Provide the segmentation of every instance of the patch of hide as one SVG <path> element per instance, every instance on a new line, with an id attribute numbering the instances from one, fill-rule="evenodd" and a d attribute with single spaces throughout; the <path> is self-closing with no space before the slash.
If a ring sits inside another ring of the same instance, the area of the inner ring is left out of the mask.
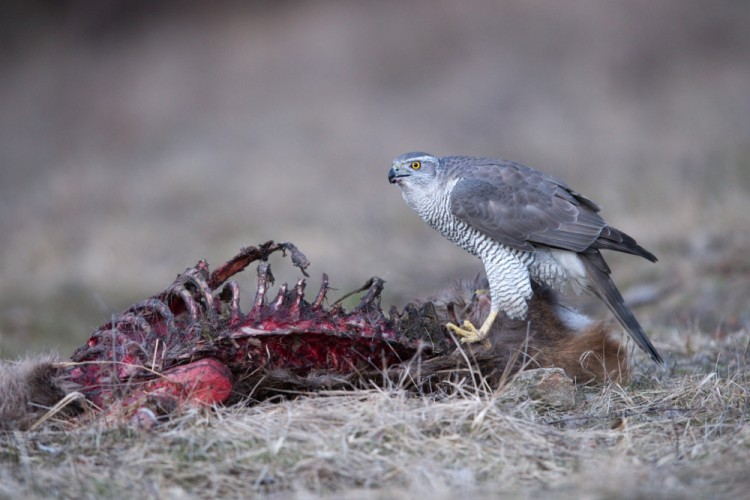
<path id="1" fill-rule="evenodd" d="M 58 356 L 54 354 L 42 354 L 23 358 L 17 361 L 0 361 L 0 430 L 26 430 L 67 394 L 61 378 L 61 370 L 57 364 Z M 72 412 L 73 408 L 68 408 L 66 412 Z"/>
<path id="2" fill-rule="evenodd" d="M 623 382 L 628 380 L 628 362 L 626 348 L 616 337 L 609 322 L 592 320 L 580 313 L 561 304 L 557 293 L 552 289 L 534 284 L 534 294 L 529 303 L 528 320 L 513 320 L 502 314 L 498 316 L 488 335 L 492 346 L 489 350 L 478 344 L 463 347 L 467 354 L 477 363 L 483 374 L 492 380 L 498 379 L 504 372 L 511 374 L 521 369 L 558 367 L 563 369 L 567 376 L 582 384 L 608 381 Z M 462 280 L 428 300 L 434 303 L 439 321 L 444 323 L 468 320 L 475 325 L 481 325 L 490 310 L 490 298 L 486 291 L 488 287 L 485 277 L 474 280 Z M 455 366 L 460 357 L 454 353 L 450 356 L 428 360 L 422 367 L 423 370 L 446 370 Z"/>

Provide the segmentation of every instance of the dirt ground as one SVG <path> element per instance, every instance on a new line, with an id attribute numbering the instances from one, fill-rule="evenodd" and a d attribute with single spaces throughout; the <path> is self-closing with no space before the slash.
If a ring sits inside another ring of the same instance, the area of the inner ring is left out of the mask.
<path id="1" fill-rule="evenodd" d="M 439 398 L 418 398 L 399 389 L 312 397 L 184 415 L 153 436 L 122 429 L 80 429 L 68 434 L 51 430 L 2 436 L 0 496 L 230 496 L 248 493 L 406 498 L 427 490 L 439 498 L 470 490 L 480 496 L 539 496 L 553 491 L 563 496 L 622 497 L 734 496 L 747 490 L 748 430 L 747 357 L 750 279 L 750 32 L 750 7 L 734 1 L 597 1 L 355 2 L 152 3 L 111 1 L 10 2 L 3 8 L 0 68 L 0 359 L 13 359 L 22 353 L 53 351 L 65 358 L 113 313 L 164 288 L 180 272 L 201 258 L 218 265 L 242 246 L 270 239 L 293 241 L 311 259 L 312 284 L 323 271 L 343 293 L 376 274 L 386 280 L 385 309 L 482 271 L 480 264 L 424 225 L 385 178 L 392 158 L 407 151 L 495 156 L 519 161 L 552 173 L 604 206 L 604 217 L 659 256 L 657 265 L 621 255 L 609 257 L 617 281 L 670 365 L 661 373 L 636 354 L 635 381 L 629 386 L 580 389 L 580 408 L 566 414 L 542 411 L 531 402 L 505 400 L 502 392 L 468 386 Z M 240 283 L 246 299 L 255 286 L 250 277 Z M 278 282 L 298 277 L 278 266 Z M 585 300 L 580 305 L 596 315 L 605 313 Z"/>

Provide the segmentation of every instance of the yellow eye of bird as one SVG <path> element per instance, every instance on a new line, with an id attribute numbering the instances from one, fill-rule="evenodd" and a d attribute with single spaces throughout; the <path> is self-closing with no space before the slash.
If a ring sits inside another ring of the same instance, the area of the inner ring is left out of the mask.
<path id="1" fill-rule="evenodd" d="M 410 166 L 413 170 L 419 170 L 421 167 L 421 162 L 417 161 L 415 161 L 411 163 Z"/>

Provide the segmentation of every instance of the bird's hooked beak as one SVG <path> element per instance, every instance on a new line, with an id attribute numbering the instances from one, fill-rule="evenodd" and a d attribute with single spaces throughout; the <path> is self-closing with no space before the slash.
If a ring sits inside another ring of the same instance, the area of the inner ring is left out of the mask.
<path id="1" fill-rule="evenodd" d="M 388 174 L 388 179 L 391 184 L 397 183 L 401 182 L 398 179 L 410 176 L 412 174 L 408 170 L 404 169 L 397 164 L 393 164 Z"/>

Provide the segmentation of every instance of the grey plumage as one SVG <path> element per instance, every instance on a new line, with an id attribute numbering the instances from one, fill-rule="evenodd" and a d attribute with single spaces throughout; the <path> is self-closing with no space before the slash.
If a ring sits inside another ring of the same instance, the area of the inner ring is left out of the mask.
<path id="1" fill-rule="evenodd" d="M 588 290 L 603 300 L 639 346 L 659 363 L 662 359 L 625 303 L 610 277 L 610 270 L 600 253 L 601 249 L 615 250 L 640 256 L 655 263 L 655 256 L 637 244 L 633 238 L 606 223 L 599 213 L 599 205 L 570 188 L 562 181 L 520 164 L 502 160 L 461 156 L 439 158 L 425 153 L 406 153 L 395 159 L 389 174 L 389 182 L 398 184 L 405 200 L 426 222 L 446 237 L 483 261 L 489 281 L 492 306 L 490 315 L 479 330 L 466 321 L 462 327 L 448 326 L 469 342 L 484 340 L 495 316 L 501 310 L 514 319 L 525 318 L 528 309 L 527 302 L 532 294 L 531 279 L 559 289 L 570 283 L 576 290 Z"/>

